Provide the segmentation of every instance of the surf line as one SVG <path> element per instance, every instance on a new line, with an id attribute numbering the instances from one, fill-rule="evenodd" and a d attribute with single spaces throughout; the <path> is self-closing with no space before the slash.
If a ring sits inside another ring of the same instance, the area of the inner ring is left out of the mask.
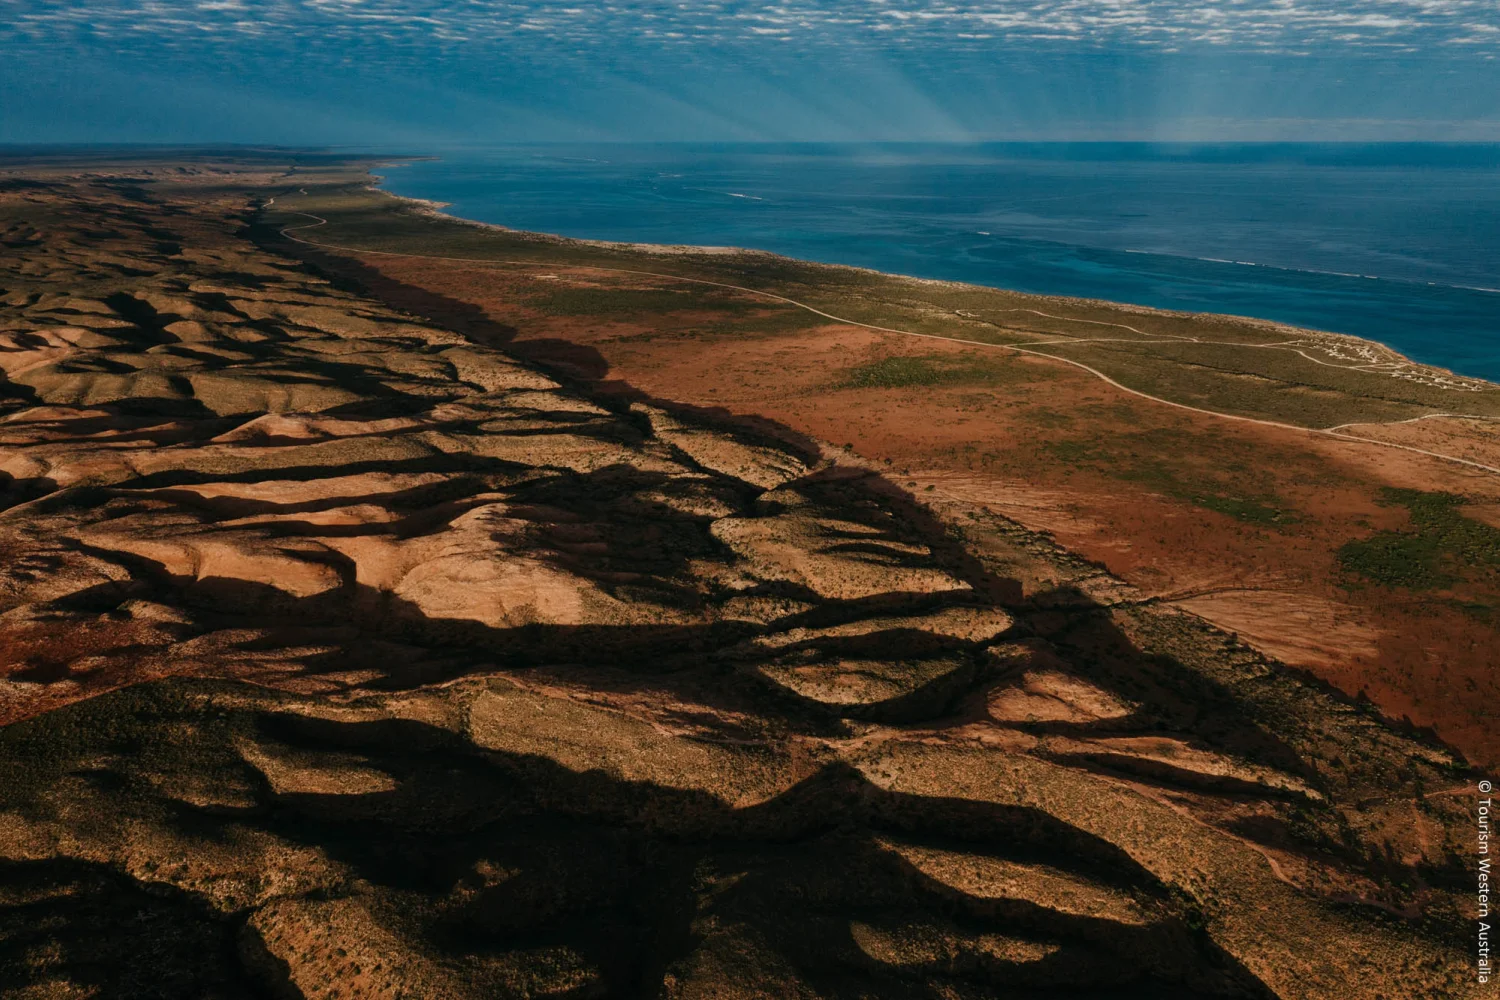
<path id="1" fill-rule="evenodd" d="M 841 324 L 892 334 L 1009 351 L 1055 360 L 1080 369 L 1124 392 L 1162 405 L 1223 419 L 1323 436 L 1337 440 L 1386 447 L 1431 457 L 1498 475 L 1500 468 L 1462 458 L 1412 446 L 1339 432 L 1345 423 L 1332 428 L 1314 428 L 1211 410 L 1162 398 L 1125 386 L 1099 370 L 1074 360 L 1022 347 L 890 328 L 840 317 L 794 299 L 774 293 L 729 283 L 646 270 L 516 259 L 461 257 L 376 250 L 352 247 L 293 236 L 292 232 L 316 228 L 329 224 L 328 220 L 314 214 L 283 208 L 288 213 L 315 220 L 308 224 L 279 229 L 280 236 L 306 245 L 366 255 L 512 266 L 567 268 L 648 276 L 734 290 L 785 303 Z M 273 197 L 264 206 L 268 208 L 276 202 Z"/>

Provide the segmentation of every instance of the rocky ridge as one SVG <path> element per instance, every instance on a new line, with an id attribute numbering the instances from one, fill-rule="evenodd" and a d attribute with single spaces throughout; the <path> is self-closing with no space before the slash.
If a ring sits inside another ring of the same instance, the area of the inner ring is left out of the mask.
<path id="1" fill-rule="evenodd" d="M 1455 783 L 1453 758 L 1309 684 L 1193 616 L 1139 599 L 1127 586 L 980 507 L 919 502 L 872 470 L 721 415 L 598 393 L 513 358 L 495 338 L 386 306 L 256 225 L 259 205 L 290 183 L 276 170 L 223 165 L 43 173 L 0 180 L 0 490 L 0 994 L 19 996 L 563 997 L 1476 996 L 1453 934 L 1461 817 L 1428 793 Z"/>

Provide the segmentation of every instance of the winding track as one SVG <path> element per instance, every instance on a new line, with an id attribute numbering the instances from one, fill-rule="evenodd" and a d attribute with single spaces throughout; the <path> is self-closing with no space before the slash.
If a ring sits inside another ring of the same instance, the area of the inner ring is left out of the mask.
<path id="1" fill-rule="evenodd" d="M 841 324 L 887 333 L 1009 351 L 1046 358 L 1076 367 L 1129 394 L 1164 405 L 1217 418 L 1324 436 L 1343 441 L 1360 443 L 1401 450 L 1500 475 L 1500 468 L 1430 450 L 1340 432 L 1340 428 L 1353 425 L 1343 424 L 1330 428 L 1313 428 L 1210 410 L 1151 395 L 1124 385 L 1099 370 L 1077 361 L 1016 345 L 1006 345 L 879 326 L 834 315 L 803 302 L 770 292 L 729 283 L 644 270 L 591 265 L 568 264 L 567 268 L 654 277 L 732 290 L 787 304 Z M 316 221 L 308 224 L 281 228 L 278 232 L 285 238 L 306 245 L 357 254 L 483 264 L 557 268 L 556 262 L 494 258 L 477 258 L 384 251 L 353 247 L 302 238 L 291 233 L 329 225 L 328 220 L 314 214 L 288 209 L 282 211 Z M 1428 414 L 1415 420 L 1436 417 L 1471 417 L 1463 414 Z M 269 209 L 277 200 L 273 197 L 264 206 Z"/>
<path id="2" fill-rule="evenodd" d="M 1412 452 L 1500 475 L 1500 469 L 1465 459 L 1410 446 L 1336 432 L 1349 423 L 1325 430 L 1213 411 L 1158 397 L 1127 387 L 1102 372 L 1077 361 L 1014 345 L 1005 345 L 890 328 L 840 317 L 789 297 L 734 284 L 646 270 L 571 264 L 567 268 L 656 277 L 738 291 L 791 305 L 841 324 L 911 337 L 945 341 L 1028 354 L 1066 363 L 1089 373 L 1124 392 L 1157 403 L 1218 418 L 1268 426 Z M 283 210 L 315 221 L 278 230 L 283 237 L 307 245 L 357 254 L 514 266 L 559 267 L 556 263 L 511 259 L 471 258 L 362 249 L 307 239 L 290 234 L 329 224 L 327 219 L 301 211 Z M 1259 855 L 1267 864 L 1273 878 L 1300 891 L 1304 887 L 1285 870 L 1276 853 L 1246 837 L 1230 833 L 1230 837 Z M 1222 834 L 1227 832 L 1215 827 L 1145 784 L 1128 781 L 1119 782 L 1193 823 Z M 1437 417 L 1468 417 L 1472 415 L 1436 413 L 1388 423 L 1399 424 Z M 1376 900 L 1361 898 L 1357 901 L 1403 916 L 1408 915 Z M 1457 794 L 1468 790 L 1468 786 L 1426 793 L 1430 796 Z M 1082 321 L 1117 326 L 1098 321 Z"/>

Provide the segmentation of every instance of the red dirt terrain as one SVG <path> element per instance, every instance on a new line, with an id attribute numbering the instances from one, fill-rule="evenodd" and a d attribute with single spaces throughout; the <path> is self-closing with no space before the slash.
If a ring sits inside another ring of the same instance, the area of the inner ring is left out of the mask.
<path id="1" fill-rule="evenodd" d="M 487 316 L 516 330 L 513 351 L 567 367 L 573 356 L 560 342 L 597 351 L 594 375 L 654 396 L 735 414 L 761 416 L 818 441 L 842 445 L 919 496 L 936 495 L 975 504 L 1043 532 L 1154 598 L 1174 602 L 1352 696 L 1368 698 L 1387 716 L 1430 728 L 1482 767 L 1500 763 L 1500 616 L 1474 612 L 1473 594 L 1459 590 L 1411 594 L 1350 577 L 1337 556 L 1343 543 L 1406 525 L 1408 512 L 1383 500 L 1382 488 L 1448 491 L 1473 498 L 1465 513 L 1495 523 L 1489 505 L 1500 498 L 1500 476 L 1427 456 L 1184 410 L 1141 399 L 1061 361 L 829 323 L 761 333 L 749 322 L 741 335 L 703 335 L 704 316 L 685 313 L 664 321 L 551 315 L 529 307 L 539 284 L 631 289 L 672 286 L 652 279 L 556 269 L 551 275 L 406 257 L 362 257 L 360 261 L 394 280 L 480 306 Z M 1436 420 L 1389 425 L 1351 425 L 1346 432 L 1500 465 L 1500 422 Z M 905 372 L 893 358 L 955 373 L 900 386 Z M 764 300 L 746 296 L 742 305 L 766 306 Z"/>
<path id="2" fill-rule="evenodd" d="M 752 303 L 582 299 L 493 280 L 425 267 L 383 272 L 286 241 L 265 203 L 303 188 L 358 192 L 362 167 L 290 174 L 279 165 L 225 161 L 31 166 L 0 179 L 3 394 L 0 415 L 0 995 L 20 997 L 359 997 L 968 998 L 1069 996 L 1265 998 L 1481 997 L 1468 956 L 1472 772 L 1447 748 L 1401 729 L 1180 604 L 1313 586 L 1287 568 L 1329 574 L 1314 524 L 1366 518 L 1369 533 L 1409 518 L 1453 535 L 1452 503 L 1364 493 L 1362 457 L 1150 407 L 1049 361 L 970 358 L 963 347 L 815 326 Z M 1387 656 L 1362 597 L 1302 606 Z M 1253 493 L 1215 478 L 1234 462 L 1271 458 Z M 1316 622 L 1288 635 L 1288 649 L 1342 647 Z M 1259 558 L 1272 569 L 1248 585 L 1235 569 Z"/>

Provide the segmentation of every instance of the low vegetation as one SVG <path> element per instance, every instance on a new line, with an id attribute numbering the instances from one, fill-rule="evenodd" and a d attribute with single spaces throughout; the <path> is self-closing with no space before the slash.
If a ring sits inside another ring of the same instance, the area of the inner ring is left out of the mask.
<path id="1" fill-rule="evenodd" d="M 1453 412 L 1500 416 L 1500 389 L 1411 363 L 1379 345 L 1235 317 L 1151 311 L 1103 302 L 1031 295 L 956 283 L 919 281 L 857 269 L 815 264 L 762 253 L 656 253 L 636 247 L 568 240 L 479 226 L 432 216 L 366 187 L 358 172 L 324 167 L 299 172 L 311 193 L 284 198 L 286 209 L 314 213 L 330 221 L 305 237 L 338 245 L 481 260 L 531 261 L 552 265 L 582 265 L 718 281 L 785 296 L 859 323 L 1000 346 L 1018 344 L 1033 352 L 1083 363 L 1137 391 L 1195 407 L 1310 427 L 1404 419 L 1428 413 Z M 560 314 L 629 316 L 693 306 L 735 311 L 748 331 L 760 322 L 750 301 L 689 286 L 678 290 L 579 289 L 544 292 L 533 301 L 539 308 Z M 904 372 L 870 373 L 874 386 L 888 378 L 900 385 L 929 385 L 950 377 L 912 364 Z M 778 306 L 763 318 L 781 329 L 788 328 Z M 268 214 L 278 225 L 302 223 L 296 215 Z"/>
<path id="2" fill-rule="evenodd" d="M 1388 505 L 1405 507 L 1409 513 L 1409 526 L 1405 530 L 1383 531 L 1365 539 L 1350 541 L 1339 549 L 1339 561 L 1345 572 L 1354 580 L 1414 590 L 1446 589 L 1466 579 L 1500 574 L 1500 530 L 1464 515 L 1465 498 L 1451 493 L 1389 488 L 1382 492 L 1381 501 Z"/>
<path id="3" fill-rule="evenodd" d="M 1301 519 L 1291 503 L 1267 488 L 1256 489 L 1248 484 L 1256 478 L 1243 473 L 1229 481 L 1204 466 L 1198 453 L 1205 443 L 1164 428 L 1124 436 L 1107 449 L 1091 439 L 1061 440 L 1046 447 L 1063 462 L 1088 467 L 1125 482 L 1135 483 L 1162 495 L 1207 509 L 1246 523 L 1270 527 L 1289 526 Z"/>
<path id="4" fill-rule="evenodd" d="M 336 220 L 324 235 L 469 255 L 475 246 L 645 264 L 639 252 L 542 240 L 398 212 L 360 187 L 362 166 L 289 178 L 279 169 L 236 175 L 190 163 L 59 176 L 55 190 L 0 192 L 0 289 L 8 375 L 0 442 L 13 472 L 0 540 L 0 992 L 8 996 L 712 997 L 1121 996 L 1462 996 L 1473 969 L 1449 923 L 1471 885 L 1457 857 L 1474 829 L 1462 799 L 1423 795 L 1455 778 L 1455 756 L 1350 705 L 1202 618 L 1147 599 L 1102 568 L 979 503 L 920 502 L 866 468 L 668 395 L 620 406 L 586 376 L 548 375 L 464 304 L 251 227 L 256 201 L 299 196 Z M 1069 427 L 1071 460 L 1252 522 L 1284 509 L 1262 468 L 1287 454 L 1184 422 L 1150 429 L 1132 397 Z M 964 384 L 954 395 L 1059 403 L 1063 369 L 1050 362 L 923 342 L 936 353 L 819 369 L 872 388 Z M 906 289 L 922 323 L 967 331 L 981 322 L 910 297 L 953 289 L 759 257 L 659 256 L 660 268 L 751 270 L 767 285 L 828 273 L 838 295 Z M 1445 494 L 1390 494 L 1452 563 L 1496 555 Z M 684 323 L 676 292 L 648 290 L 613 334 Z M 773 392 L 786 393 L 791 336 L 758 362 Z M 553 306 L 620 320 L 592 291 Z"/>
<path id="5" fill-rule="evenodd" d="M 851 368 L 844 372 L 836 385 L 849 388 L 903 388 L 907 387 L 991 383 L 1002 381 L 1014 381 L 1017 377 L 1030 379 L 1044 377 L 1046 373 L 1033 370 L 1019 373 L 1013 357 L 981 355 L 976 351 L 959 355 L 894 355 L 879 358 Z"/>

